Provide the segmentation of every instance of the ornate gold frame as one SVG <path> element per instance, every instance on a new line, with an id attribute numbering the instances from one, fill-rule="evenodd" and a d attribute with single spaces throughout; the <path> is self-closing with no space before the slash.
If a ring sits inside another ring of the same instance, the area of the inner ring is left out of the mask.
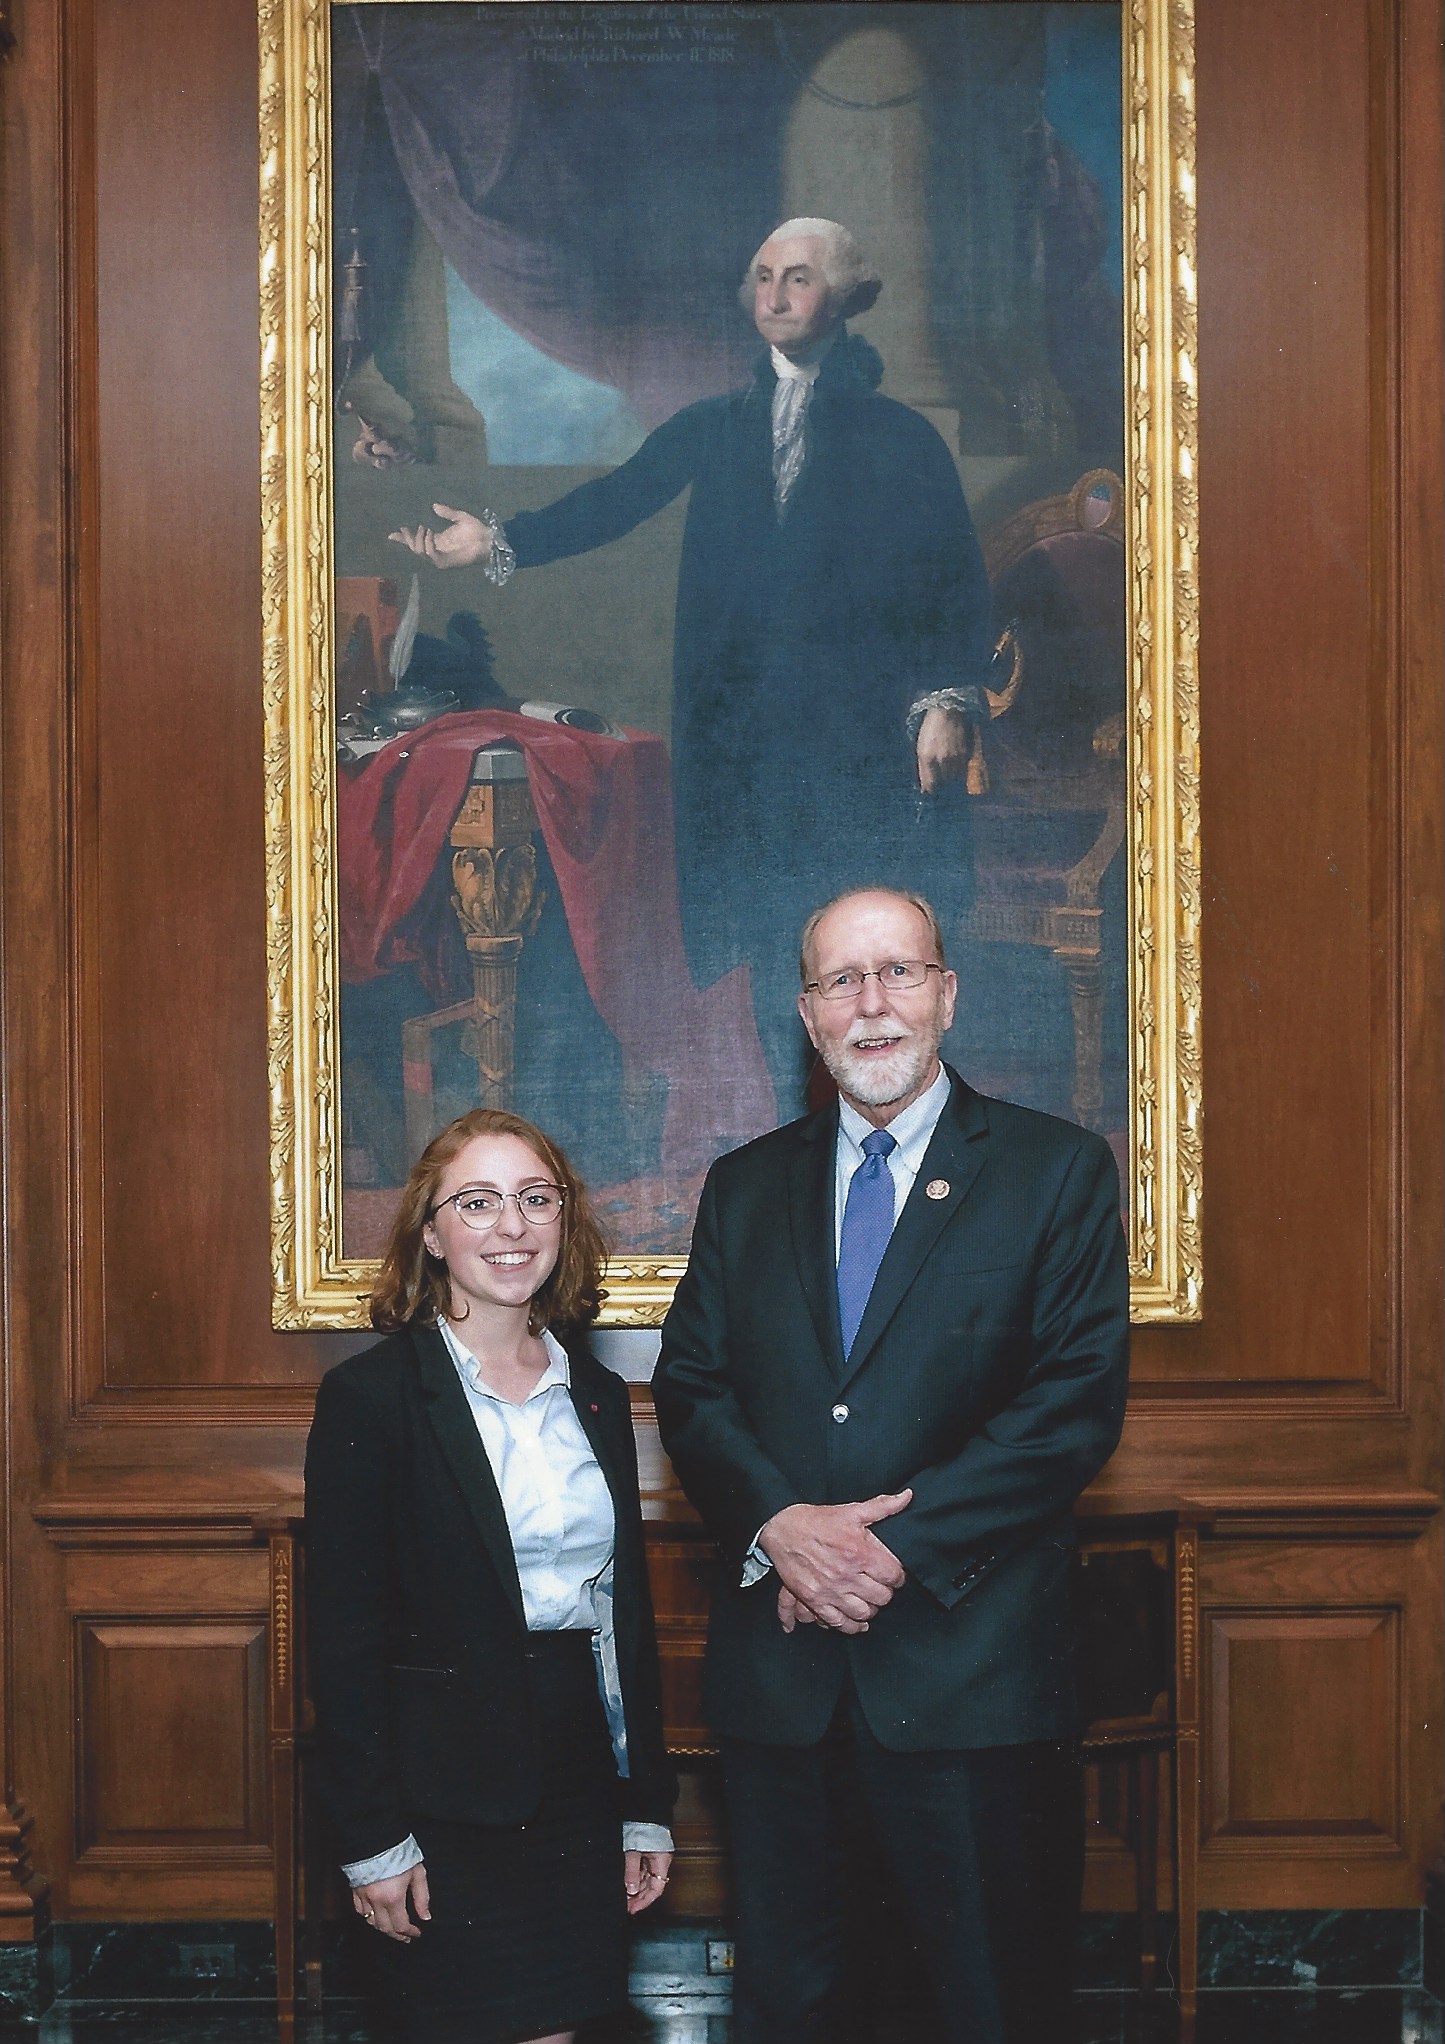
<path id="1" fill-rule="evenodd" d="M 328 0 L 260 0 L 260 303 L 266 871 L 273 1318 L 277 1328 L 362 1326 L 373 1265 L 339 1256 L 339 1083 L 336 1011 L 332 622 Z M 1201 1148 L 1197 413 L 1193 0 L 1125 0 L 1126 337 L 1131 653 L 1130 789 L 1131 1009 L 1135 1025 L 1130 1174 L 1132 1311 L 1135 1321 L 1192 1321 L 1201 1317 Z M 606 1320 L 613 1325 L 655 1326 L 685 1266 L 671 1260 L 612 1264 Z"/>

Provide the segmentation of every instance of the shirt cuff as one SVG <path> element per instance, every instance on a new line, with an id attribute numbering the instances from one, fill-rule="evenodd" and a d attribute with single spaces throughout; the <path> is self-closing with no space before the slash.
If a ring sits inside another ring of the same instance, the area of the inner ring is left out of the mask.
<path id="1" fill-rule="evenodd" d="M 975 687 L 944 687 L 921 695 L 912 702 L 906 715 L 906 725 L 910 741 L 916 739 L 925 715 L 933 708 L 946 709 L 962 717 L 986 724 L 989 720 L 989 708 L 980 690 Z"/>
<path id="2" fill-rule="evenodd" d="M 503 588 L 516 569 L 516 554 L 507 539 L 504 527 L 493 510 L 486 508 L 481 519 L 493 535 L 491 548 L 483 567 L 484 576 L 494 587 Z"/>
<path id="3" fill-rule="evenodd" d="M 763 1579 L 771 1570 L 773 1566 L 770 1559 L 759 1543 L 761 1528 L 754 1539 L 745 1556 L 739 1587 L 747 1589 Z"/>
<path id="4" fill-rule="evenodd" d="M 627 1819 L 623 1824 L 623 1851 L 654 1852 L 674 1852 L 674 1842 L 670 1829 L 663 1825 Z"/>
<path id="5" fill-rule="evenodd" d="M 386 1851 L 360 1862 L 342 1864 L 342 1870 L 353 1890 L 377 1881 L 394 1878 L 409 1871 L 424 1860 L 424 1856 L 414 1836 L 409 1834 L 404 1841 Z"/>

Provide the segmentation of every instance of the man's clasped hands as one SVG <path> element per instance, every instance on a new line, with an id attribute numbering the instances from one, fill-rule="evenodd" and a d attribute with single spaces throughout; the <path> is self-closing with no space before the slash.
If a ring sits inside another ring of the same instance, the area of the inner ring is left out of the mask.
<path id="1" fill-rule="evenodd" d="M 785 1632 L 791 1633 L 798 1624 L 816 1623 L 851 1635 L 867 1631 L 871 1618 L 889 1602 L 906 1577 L 902 1563 L 871 1530 L 874 1524 L 905 1510 L 913 1498 L 911 1488 L 858 1502 L 836 1505 L 794 1504 L 774 1515 L 761 1529 L 757 1541 L 779 1575 L 778 1618 Z"/>

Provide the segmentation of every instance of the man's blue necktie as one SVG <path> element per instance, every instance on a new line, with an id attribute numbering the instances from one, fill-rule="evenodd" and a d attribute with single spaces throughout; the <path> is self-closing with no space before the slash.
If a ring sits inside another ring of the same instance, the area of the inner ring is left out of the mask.
<path id="1" fill-rule="evenodd" d="M 873 1130 L 863 1141 L 864 1160 L 850 1180 L 843 1217 L 837 1272 L 837 1284 L 844 1357 L 849 1354 L 892 1231 L 894 1216 L 894 1184 L 885 1159 L 897 1145 L 895 1139 L 884 1130 Z"/>

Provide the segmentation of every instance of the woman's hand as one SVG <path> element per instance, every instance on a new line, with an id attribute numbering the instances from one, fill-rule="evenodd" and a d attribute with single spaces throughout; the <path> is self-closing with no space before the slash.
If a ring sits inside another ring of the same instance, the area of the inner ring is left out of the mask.
<path id="1" fill-rule="evenodd" d="M 420 1936 L 419 1924 L 413 1920 L 407 1906 L 410 1895 L 414 1915 L 422 1921 L 430 1921 L 428 1884 L 423 1863 L 418 1863 L 404 1874 L 367 1884 L 352 1890 L 353 1907 L 364 1921 L 383 1934 L 398 1941 L 410 1941 Z"/>
<path id="2" fill-rule="evenodd" d="M 658 1900 L 667 1884 L 672 1854 L 664 1851 L 625 1851 L 624 1856 L 624 1880 L 627 1913 L 634 1916 Z"/>

